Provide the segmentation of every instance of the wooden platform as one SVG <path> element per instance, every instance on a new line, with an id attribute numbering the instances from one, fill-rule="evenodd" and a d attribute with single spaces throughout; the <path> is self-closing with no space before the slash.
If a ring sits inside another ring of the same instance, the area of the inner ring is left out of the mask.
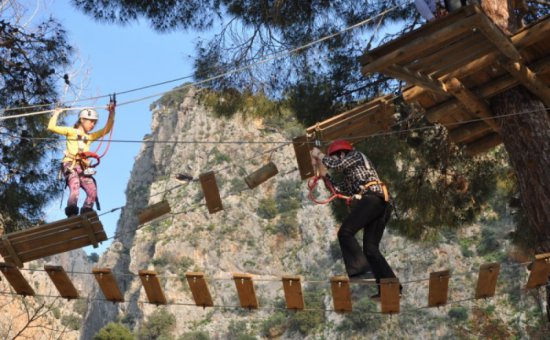
<path id="1" fill-rule="evenodd" d="M 362 72 L 365 76 L 376 71 L 407 82 L 409 86 L 403 91 L 404 99 L 424 111 L 427 119 L 434 123 L 441 123 L 449 129 L 451 139 L 457 143 L 466 144 L 468 153 L 475 154 L 483 152 L 501 143 L 497 122 L 490 118 L 494 116 L 489 107 L 487 100 L 496 95 L 519 85 L 523 85 L 550 107 L 550 16 L 545 17 L 508 38 L 499 30 L 477 5 L 470 5 L 423 26 L 367 53 L 361 57 Z M 479 118 L 483 121 L 468 122 Z"/>
<path id="2" fill-rule="evenodd" d="M 17 232 L 2 235 L 2 241 L 0 244 L 0 253 L 6 262 L 15 264 L 19 267 L 23 267 L 23 263 L 33 260 L 57 254 L 91 245 L 97 247 L 100 242 L 107 240 L 105 232 L 96 212 L 94 211 L 81 215 Z"/>

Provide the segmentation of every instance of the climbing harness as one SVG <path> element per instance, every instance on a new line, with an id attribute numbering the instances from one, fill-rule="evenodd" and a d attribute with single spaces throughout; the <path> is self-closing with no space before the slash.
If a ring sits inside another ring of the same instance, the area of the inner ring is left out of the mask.
<path id="1" fill-rule="evenodd" d="M 324 176 L 317 175 L 308 180 L 309 193 L 308 197 L 314 202 L 318 204 L 327 204 L 336 198 L 344 199 L 346 203 L 349 206 L 353 200 L 360 200 L 367 191 L 370 186 L 377 185 L 381 187 L 384 196 L 384 200 L 387 204 L 389 201 L 389 193 L 386 184 L 380 181 L 372 181 L 360 186 L 362 192 L 351 196 L 347 196 L 337 192 L 331 182 Z M 318 200 L 313 194 L 318 181 L 322 178 L 326 188 L 330 191 L 332 195 L 328 199 L 324 200 Z"/>

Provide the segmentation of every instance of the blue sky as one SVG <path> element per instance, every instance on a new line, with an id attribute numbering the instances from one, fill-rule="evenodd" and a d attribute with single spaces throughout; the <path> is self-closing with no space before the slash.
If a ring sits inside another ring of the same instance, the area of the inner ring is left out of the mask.
<path id="1" fill-rule="evenodd" d="M 77 55 L 80 60 L 76 67 L 88 72 L 86 86 L 82 94 L 83 98 L 123 91 L 192 74 L 194 43 L 198 36 L 192 33 L 178 32 L 163 34 L 155 32 L 145 23 L 137 23 L 125 26 L 99 23 L 77 11 L 66 1 L 55 1 L 40 9 L 40 16 L 47 17 L 51 15 L 62 23 L 67 31 L 69 41 L 77 50 Z M 96 176 L 102 212 L 125 205 L 125 190 L 134 161 L 140 147 L 140 143 L 112 143 L 108 153 L 102 160 Z M 113 139 L 132 140 L 140 140 L 150 131 L 151 115 L 148 105 L 159 97 L 119 107 L 117 111 L 113 135 Z M 174 83 L 116 97 L 118 102 L 122 102 L 169 90 L 181 83 Z M 47 219 L 51 221 L 64 218 L 63 210 L 69 193 L 66 189 L 62 203 L 59 198 L 47 208 Z M 101 220 L 109 238 L 113 236 L 120 211 L 102 216 Z M 111 242 L 110 240 L 95 249 L 90 246 L 83 249 L 88 253 L 94 252 L 102 253 Z M 101 99 L 94 103 L 79 103 L 75 106 L 94 105 L 107 105 L 108 99 Z M 101 116 L 98 126 L 103 126 L 107 115 L 106 110 L 99 110 Z M 76 122 L 76 112 L 67 117 L 67 124 Z M 80 202 L 86 195 L 81 190 Z M 66 99 L 72 99 L 73 95 L 68 95 Z"/>

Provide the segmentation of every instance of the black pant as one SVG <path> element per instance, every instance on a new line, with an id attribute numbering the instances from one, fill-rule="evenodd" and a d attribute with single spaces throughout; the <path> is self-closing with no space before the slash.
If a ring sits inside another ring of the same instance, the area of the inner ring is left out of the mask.
<path id="1" fill-rule="evenodd" d="M 391 211 L 391 206 L 385 202 L 382 198 L 374 194 L 366 194 L 356 204 L 338 232 L 338 238 L 343 257 L 346 270 L 349 276 L 360 274 L 368 270 L 370 265 L 377 282 L 382 278 L 396 278 L 394 273 L 379 249 L 379 245 L 387 222 Z M 363 250 L 354 236 L 360 229 L 364 229 L 363 242 Z"/>

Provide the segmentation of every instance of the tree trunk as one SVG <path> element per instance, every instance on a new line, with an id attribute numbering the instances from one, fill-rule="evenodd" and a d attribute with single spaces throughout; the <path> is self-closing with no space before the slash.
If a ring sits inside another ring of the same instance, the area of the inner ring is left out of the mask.
<path id="1" fill-rule="evenodd" d="M 521 201 L 530 222 L 525 228 L 531 228 L 536 238 L 533 248 L 537 253 L 550 252 L 550 116 L 542 101 L 520 86 L 493 97 L 490 104 L 494 115 L 511 115 L 501 120 L 501 136 L 516 174 L 519 186 Z M 511 0 L 483 0 L 482 8 L 498 27 L 508 35 L 513 33 L 517 27 Z"/>

